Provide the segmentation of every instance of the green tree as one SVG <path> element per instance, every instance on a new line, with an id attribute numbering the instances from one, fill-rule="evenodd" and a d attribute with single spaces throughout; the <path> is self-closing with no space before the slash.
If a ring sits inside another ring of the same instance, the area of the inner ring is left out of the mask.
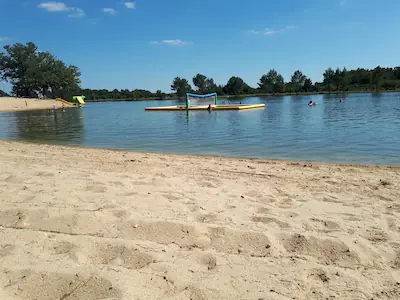
<path id="1" fill-rule="evenodd" d="M 165 92 L 164 94 L 161 90 L 157 90 L 156 93 L 156 98 L 160 100 L 163 100 L 165 97 Z"/>
<path id="2" fill-rule="evenodd" d="M 332 78 L 333 83 L 336 87 L 336 91 L 343 90 L 343 92 L 346 88 L 348 83 L 348 73 L 346 68 L 343 68 L 343 70 L 340 70 L 338 67 L 334 73 L 333 78 L 333 80 Z"/>
<path id="3" fill-rule="evenodd" d="M 7 93 L 2 90 L 0 90 L 0 97 L 5 97 L 9 96 Z"/>
<path id="4" fill-rule="evenodd" d="M 214 78 L 207 78 L 206 83 L 205 89 L 204 93 L 210 93 L 217 92 L 215 91 L 219 88 L 218 87 L 215 83 L 213 79 Z"/>
<path id="5" fill-rule="evenodd" d="M 284 88 L 285 86 L 283 77 L 276 70 L 272 69 L 266 74 L 261 77 L 259 83 L 258 83 L 260 91 L 262 92 L 271 93 L 280 93 L 284 92 Z"/>
<path id="6" fill-rule="evenodd" d="M 228 81 L 225 87 L 226 93 L 230 95 L 238 95 L 242 94 L 245 88 L 246 88 L 246 84 L 244 82 L 242 78 L 233 76 Z"/>
<path id="7" fill-rule="evenodd" d="M 203 94 L 206 93 L 208 85 L 208 78 L 205 76 L 201 74 L 197 74 L 192 80 L 195 87 L 197 87 L 198 91 Z"/>
<path id="8" fill-rule="evenodd" d="M 204 75 L 200 74 L 198 74 L 192 79 L 194 85 L 201 94 L 204 94 L 214 92 L 217 90 L 217 86 L 212 78 L 208 78 Z"/>
<path id="9" fill-rule="evenodd" d="M 329 66 L 328 70 L 327 68 L 323 74 L 324 79 L 323 82 L 326 86 L 328 91 L 330 92 L 334 83 L 335 71 L 331 68 Z"/>
<path id="10" fill-rule="evenodd" d="M 215 90 L 217 94 L 218 95 L 222 95 L 226 94 L 225 89 L 226 88 L 222 85 L 218 85 Z"/>
<path id="11" fill-rule="evenodd" d="M 23 96 L 28 97 L 41 95 L 45 96 L 70 98 L 73 94 L 80 90 L 80 73 L 78 68 L 74 66 L 68 66 L 62 61 L 55 58 L 50 52 L 40 52 L 34 43 L 29 42 L 25 45 L 18 43 L 11 46 L 9 45 L 4 46 L 5 52 L 0 54 L 0 74 L 2 79 L 11 83 L 13 93 L 19 96 Z"/>
<path id="12" fill-rule="evenodd" d="M 371 82 L 374 86 L 375 87 L 375 91 L 379 91 L 382 84 L 383 71 L 381 67 L 379 66 L 377 66 L 373 71 L 372 73 Z"/>
<path id="13" fill-rule="evenodd" d="M 310 92 L 314 90 L 314 88 L 312 80 L 310 78 L 306 78 L 304 82 L 303 89 L 304 92 Z"/>
<path id="14" fill-rule="evenodd" d="M 179 98 L 180 97 L 184 97 L 186 94 L 187 93 L 191 91 L 191 87 L 187 80 L 179 77 L 176 77 L 173 81 L 171 88 L 172 91 L 175 91 Z"/>
<path id="15" fill-rule="evenodd" d="M 300 70 L 296 70 L 292 76 L 291 75 L 291 79 L 290 83 L 295 87 L 295 91 L 298 92 L 302 90 L 305 83 L 306 77 Z"/>

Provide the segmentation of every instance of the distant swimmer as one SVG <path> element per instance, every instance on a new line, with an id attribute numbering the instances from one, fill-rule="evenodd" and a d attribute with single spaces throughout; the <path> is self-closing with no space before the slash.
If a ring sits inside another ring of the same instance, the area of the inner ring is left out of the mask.
<path id="1" fill-rule="evenodd" d="M 340 99 L 340 103 L 344 102 L 342 101 L 344 100 Z"/>
<path id="2" fill-rule="evenodd" d="M 316 106 L 317 104 L 317 103 L 310 100 L 308 104 L 308 106 Z"/>
<path id="3" fill-rule="evenodd" d="M 212 107 L 210 103 L 207 109 L 210 113 L 212 111 Z"/>

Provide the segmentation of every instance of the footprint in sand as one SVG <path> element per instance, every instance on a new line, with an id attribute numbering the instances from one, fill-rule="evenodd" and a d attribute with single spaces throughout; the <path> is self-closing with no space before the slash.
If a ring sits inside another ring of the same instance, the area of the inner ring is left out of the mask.
<path id="1" fill-rule="evenodd" d="M 263 197 L 263 196 L 259 191 L 255 190 L 250 190 L 252 191 L 249 191 L 245 193 L 244 192 L 244 196 L 251 198 L 253 198 L 258 199 Z"/>
<path id="2" fill-rule="evenodd" d="M 146 222 L 133 220 L 128 222 L 122 222 L 115 227 L 120 232 L 120 236 L 126 238 L 133 240 L 147 240 L 162 244 L 175 244 L 181 247 L 195 246 L 199 248 L 203 248 L 209 243 L 209 238 L 201 231 L 199 227 L 187 224 L 164 221 L 148 221 Z"/>
<path id="3" fill-rule="evenodd" d="M 396 250 L 395 256 L 393 260 L 392 261 L 391 267 L 395 269 L 399 269 L 400 267 L 400 249 Z"/>
<path id="4" fill-rule="evenodd" d="M 227 253 L 232 254 L 247 255 L 255 257 L 265 257 L 271 255 L 271 244 L 268 238 L 264 234 L 257 232 L 251 232 L 234 230 L 228 229 L 222 227 L 210 228 L 211 242 L 211 248 L 219 252 Z"/>
<path id="5" fill-rule="evenodd" d="M 181 200 L 184 197 L 180 194 L 164 193 L 161 195 L 168 200 L 173 201 Z"/>
<path id="6" fill-rule="evenodd" d="M 21 271 L 13 271 L 3 274 L 1 278 L 4 293 L 9 294 L 12 299 L 30 300 L 35 299 L 47 300 L 62 299 L 74 300 L 83 299 L 87 300 L 110 299 L 119 299 L 122 293 L 109 281 L 96 275 L 56 273 L 40 272 L 36 272 L 32 270 L 23 270 Z"/>
<path id="7" fill-rule="evenodd" d="M 311 256 L 315 258 L 323 264 L 327 264 L 340 263 L 340 264 L 349 262 L 353 264 L 356 262 L 359 263 L 359 257 L 356 253 L 351 251 L 343 242 L 338 242 L 333 240 L 327 239 L 322 239 L 315 237 L 311 237 L 307 238 L 303 235 L 299 234 L 294 234 L 292 235 L 283 235 L 281 242 L 285 249 L 290 253 L 294 253 L 300 255 L 304 255 Z"/>
<path id="8" fill-rule="evenodd" d="M 217 184 L 213 181 L 202 181 L 200 183 L 199 181 L 199 185 L 202 187 L 211 188 L 218 188 L 218 184 Z"/>
<path id="9" fill-rule="evenodd" d="M 198 214 L 200 215 L 196 216 L 196 220 L 197 222 L 206 223 L 211 223 L 217 220 L 217 216 L 216 215 L 212 213 L 207 213 L 209 214 Z"/>
<path id="10" fill-rule="evenodd" d="M 289 209 L 289 208 L 293 208 L 294 204 L 294 201 L 292 199 L 288 198 L 286 199 L 284 199 L 278 203 L 280 204 L 276 205 L 280 208 Z"/>
<path id="11" fill-rule="evenodd" d="M 314 195 L 318 198 L 316 199 L 318 199 L 322 197 L 322 201 L 324 202 L 335 203 L 342 203 L 342 201 L 337 198 L 339 197 L 332 195 L 326 194 L 322 194 L 318 193 Z M 320 197 L 317 196 L 322 196 Z"/>
<path id="12" fill-rule="evenodd" d="M 399 226 L 397 226 L 397 219 L 390 217 L 387 218 L 387 223 L 389 230 L 395 232 L 400 231 L 399 228 Z"/>
<path id="13" fill-rule="evenodd" d="M 340 225 L 337 223 L 332 221 L 315 218 L 310 218 L 310 220 L 312 223 L 311 228 L 313 228 L 313 230 L 316 230 L 324 232 L 329 232 L 336 231 L 340 230 Z"/>
<path id="14" fill-rule="evenodd" d="M 208 270 L 212 270 L 216 268 L 217 264 L 216 256 L 210 253 L 206 253 L 201 255 L 200 255 L 199 259 L 199 263 L 206 266 Z"/>
<path id="15" fill-rule="evenodd" d="M 15 246 L 10 244 L 3 244 L 5 245 L 0 245 L 0 258 L 10 255 L 13 251 L 14 253 Z"/>
<path id="16" fill-rule="evenodd" d="M 4 226 L 5 227 L 19 227 L 23 223 L 26 218 L 26 211 L 22 210 L 15 209 L 11 209 L 11 210 L 0 211 L 0 225 Z"/>
<path id="17" fill-rule="evenodd" d="M 23 178 L 12 175 L 10 175 L 4 179 L 3 180 L 4 182 L 11 183 L 21 183 L 25 181 L 25 179 Z"/>
<path id="18" fill-rule="evenodd" d="M 135 192 L 131 191 L 133 192 L 126 192 L 119 195 L 126 197 L 131 197 L 139 194 L 137 193 L 139 192 Z"/>
<path id="19" fill-rule="evenodd" d="M 359 235 L 363 237 L 366 239 L 375 244 L 380 243 L 386 242 L 388 239 L 388 234 L 381 229 L 376 227 L 371 227 L 373 228 L 368 228 Z"/>
<path id="20" fill-rule="evenodd" d="M 123 219 L 129 216 L 130 214 L 131 213 L 125 210 L 115 210 L 111 213 L 113 213 L 113 215 L 119 219 Z"/>
<path id="21" fill-rule="evenodd" d="M 261 214 L 265 214 L 269 213 L 270 210 L 268 208 L 264 207 L 260 207 L 257 211 L 257 213 Z"/>
<path id="22" fill-rule="evenodd" d="M 73 250 L 78 248 L 76 245 L 71 243 L 67 241 L 55 241 L 51 246 L 50 248 L 53 253 L 57 255 L 66 254 L 70 254 L 74 251 Z"/>
<path id="23" fill-rule="evenodd" d="M 272 217 L 260 216 L 253 216 L 251 219 L 252 221 L 257 223 L 260 222 L 266 224 L 274 223 L 278 225 L 281 228 L 290 228 L 289 224 L 285 222 L 284 222 Z"/>
<path id="24" fill-rule="evenodd" d="M 86 186 L 85 191 L 90 191 L 96 193 L 103 193 L 107 191 L 107 186 L 101 183 L 91 183 Z"/>
<path id="25" fill-rule="evenodd" d="M 123 182 L 119 181 L 110 181 L 109 180 L 108 185 L 116 187 L 124 187 L 125 185 Z"/>
<path id="26" fill-rule="evenodd" d="M 178 294 L 176 299 L 181 299 L 200 300 L 205 300 L 209 299 L 204 291 L 196 287 L 192 286 L 187 286 Z"/>
<path id="27" fill-rule="evenodd" d="M 41 177 L 53 177 L 56 175 L 53 173 L 42 171 L 38 172 L 34 175 L 36 176 Z"/>
<path id="28" fill-rule="evenodd" d="M 107 264 L 119 266 L 128 269 L 140 269 L 148 265 L 153 262 L 153 258 L 151 255 L 142 252 L 137 249 L 123 245 L 113 244 L 100 244 L 94 250 L 89 253 L 88 257 L 90 261 L 94 264 Z"/>
<path id="29" fill-rule="evenodd" d="M 327 274 L 323 269 L 318 268 L 309 270 L 308 271 L 307 277 L 315 280 L 320 281 L 324 283 L 328 283 L 330 280 L 329 276 Z"/>

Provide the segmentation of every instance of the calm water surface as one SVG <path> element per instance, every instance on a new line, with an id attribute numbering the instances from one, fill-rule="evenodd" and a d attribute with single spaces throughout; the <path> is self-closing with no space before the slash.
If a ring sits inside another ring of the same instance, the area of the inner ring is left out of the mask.
<path id="1" fill-rule="evenodd" d="M 340 97 L 335 95 L 268 97 L 257 97 L 241 99 L 242 103 L 266 103 L 266 109 L 252 111 L 176 112 L 145 112 L 144 107 L 151 106 L 176 105 L 179 101 L 112 102 L 104 103 L 89 103 L 82 109 L 71 109 L 64 111 L 40 111 L 0 113 L 0 139 L 60 144 L 154 152 L 208 154 L 248 157 L 347 163 L 400 165 L 400 93 L 388 93 L 379 95 L 363 94 L 345 95 L 343 104 L 339 102 Z M 319 104 L 315 107 L 308 107 L 307 103 L 312 100 Z"/>

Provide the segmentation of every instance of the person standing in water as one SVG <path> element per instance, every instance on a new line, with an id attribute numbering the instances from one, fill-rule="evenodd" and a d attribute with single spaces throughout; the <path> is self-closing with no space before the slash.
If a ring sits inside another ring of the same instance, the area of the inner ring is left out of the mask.
<path id="1" fill-rule="evenodd" d="M 210 113 L 212 111 L 212 107 L 210 103 L 207 109 Z"/>

